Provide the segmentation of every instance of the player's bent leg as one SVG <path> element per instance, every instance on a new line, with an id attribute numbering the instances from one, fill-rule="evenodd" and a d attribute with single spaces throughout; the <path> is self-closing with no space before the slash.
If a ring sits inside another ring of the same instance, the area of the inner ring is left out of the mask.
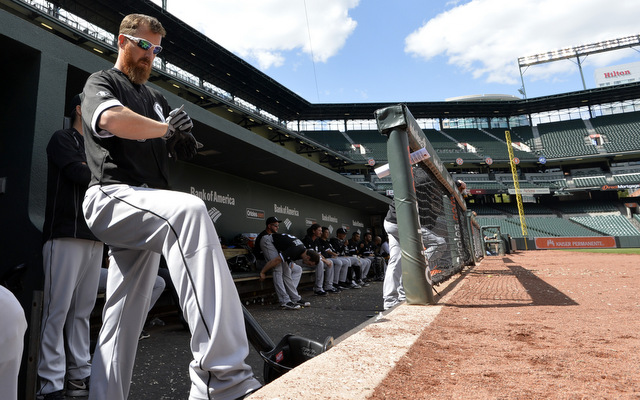
<path id="1" fill-rule="evenodd" d="M 283 266 L 281 262 L 279 265 L 273 268 L 272 277 L 275 291 L 278 298 L 279 304 L 283 305 L 291 301 L 289 294 L 287 293 L 286 286 L 284 279 L 286 265 L 283 269 Z"/>
<path id="2" fill-rule="evenodd" d="M 248 341 L 245 335 L 236 334 L 245 331 L 242 311 L 237 291 L 226 263 L 215 229 L 204 204 L 199 198 L 185 193 L 141 188 L 132 188 L 125 185 L 113 185 L 97 189 L 89 188 L 84 205 L 86 220 L 94 225 L 108 225 L 112 215 L 123 215 L 114 223 L 128 226 L 120 226 L 120 233 L 107 229 L 103 232 L 95 232 L 98 237 L 107 242 L 111 239 L 121 242 L 127 242 L 130 247 L 139 247 L 160 252 L 164 255 L 185 316 L 192 332 L 191 348 L 194 358 L 190 366 L 192 383 L 191 395 L 193 399 L 215 397 L 234 398 L 261 386 L 253 377 L 252 369 L 243 362 L 248 353 Z M 129 220 L 137 222 L 135 228 L 130 226 Z"/>
<path id="3" fill-rule="evenodd" d="M 293 262 L 291 272 L 291 277 L 293 285 L 296 290 L 296 294 L 297 292 L 297 288 L 301 279 L 303 271 L 303 270 L 301 266 Z"/>
<path id="4" fill-rule="evenodd" d="M 286 263 L 284 262 L 280 264 L 283 271 L 283 281 L 284 287 L 286 291 L 288 301 L 297 302 L 301 298 L 298 293 L 293 276 L 294 270 L 291 268 L 292 264 L 296 267 L 296 263 Z M 297 277 L 298 281 L 301 278 Z"/>

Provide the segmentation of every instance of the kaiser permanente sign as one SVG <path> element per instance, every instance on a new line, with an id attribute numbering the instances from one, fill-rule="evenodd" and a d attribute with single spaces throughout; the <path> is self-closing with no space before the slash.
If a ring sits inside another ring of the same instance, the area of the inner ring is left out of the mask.
<path id="1" fill-rule="evenodd" d="M 549 249 L 572 248 L 616 248 L 615 238 L 610 236 L 605 237 L 539 237 L 535 238 L 536 249 Z"/>

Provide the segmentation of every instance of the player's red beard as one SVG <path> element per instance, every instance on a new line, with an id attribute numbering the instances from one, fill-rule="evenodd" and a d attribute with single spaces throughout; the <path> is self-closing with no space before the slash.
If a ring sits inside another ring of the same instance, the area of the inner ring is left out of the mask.
<path id="1" fill-rule="evenodd" d="M 152 61 L 149 57 L 145 56 L 135 60 L 129 47 L 125 47 L 124 52 L 124 60 L 123 71 L 134 84 L 144 84 L 149 78 L 152 68 Z"/>

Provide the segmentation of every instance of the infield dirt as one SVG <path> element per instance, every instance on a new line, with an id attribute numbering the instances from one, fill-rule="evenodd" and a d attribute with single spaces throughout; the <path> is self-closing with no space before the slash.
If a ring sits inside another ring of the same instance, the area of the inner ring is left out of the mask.
<path id="1" fill-rule="evenodd" d="M 467 272 L 454 288 L 437 301 L 442 310 L 374 391 L 371 399 L 640 399 L 640 257 L 636 255 L 619 255 L 550 251 L 527 251 L 500 257 L 488 257 Z"/>

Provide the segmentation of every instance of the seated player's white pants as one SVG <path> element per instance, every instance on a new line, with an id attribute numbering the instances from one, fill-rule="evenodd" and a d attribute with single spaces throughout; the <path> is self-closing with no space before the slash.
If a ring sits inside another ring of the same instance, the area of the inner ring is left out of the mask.
<path id="1" fill-rule="evenodd" d="M 90 340 L 90 315 L 95 304 L 103 253 L 103 243 L 92 240 L 69 238 L 56 238 L 47 241 L 43 247 L 44 285 L 43 290 L 43 308 L 40 338 L 40 351 L 38 363 L 39 395 L 64 390 L 65 377 L 70 380 L 80 380 L 89 377 L 91 371 Z"/>
<path id="2" fill-rule="evenodd" d="M 346 260 L 339 257 L 334 257 L 330 258 L 333 264 L 333 278 L 332 283 L 335 288 L 340 280 L 340 277 L 344 275 L 346 278 L 346 272 L 350 263 Z"/>
<path id="3" fill-rule="evenodd" d="M 362 272 L 362 280 L 363 280 L 368 277 L 367 276 L 371 267 L 372 259 L 367 257 L 360 257 Z"/>
<path id="4" fill-rule="evenodd" d="M 333 264 L 330 266 L 321 259 L 316 266 L 304 263 L 302 259 L 296 261 L 305 266 L 315 269 L 315 282 L 313 290 L 316 292 L 333 288 L 333 283 L 334 269 Z"/>
<path id="5" fill-rule="evenodd" d="M 337 258 L 341 259 L 342 264 L 342 268 L 338 279 L 339 282 L 347 282 L 348 277 L 347 276 L 349 268 L 352 264 L 352 261 L 350 257 L 341 256 Z M 351 280 L 349 277 L 349 282 L 350 284 Z M 334 283 L 335 281 L 335 276 L 334 278 Z"/>
<path id="6" fill-rule="evenodd" d="M 333 280 L 334 276 L 335 266 L 332 259 L 328 259 L 324 260 L 321 258 L 320 262 L 318 263 L 318 267 L 323 268 L 323 274 L 322 279 L 318 280 L 318 276 L 316 273 L 316 288 L 319 284 L 320 289 L 326 290 L 330 290 L 334 288 L 333 285 Z"/>
<path id="7" fill-rule="evenodd" d="M 150 302 L 150 294 L 157 275 L 160 254 L 164 255 L 183 313 L 191 332 L 191 349 L 194 359 L 190 364 L 189 370 L 192 383 L 189 399 L 234 399 L 261 385 L 253 376 L 251 368 L 243 362 L 249 351 L 240 301 L 213 224 L 203 201 L 187 193 L 121 185 L 92 186 L 87 190 L 83 206 L 85 219 L 96 236 L 110 246 L 111 264 L 109 269 L 102 327 L 92 364 L 90 400 L 124 400 L 128 397 L 138 340 Z"/>
<path id="8" fill-rule="evenodd" d="M 398 233 L 398 228 L 397 224 L 389 222 L 385 220 L 384 225 L 385 230 L 388 234 L 390 253 L 383 284 L 383 305 L 386 310 L 401 302 L 406 300 L 406 297 L 402 281 L 401 252 Z"/>
<path id="9" fill-rule="evenodd" d="M 296 302 L 302 298 L 297 291 L 297 286 L 301 278 L 302 272 L 302 268 L 294 263 L 288 263 L 281 261 L 277 266 L 272 269 L 272 277 L 276 294 L 281 305 L 291 302 Z M 273 239 L 272 235 L 265 235 L 261 241 L 261 247 L 266 260 L 271 260 L 275 258 L 281 258 L 273 243 Z"/>
<path id="10" fill-rule="evenodd" d="M 18 377 L 22 358 L 24 343 L 24 336 L 27 328 L 27 324 L 23 308 L 13 294 L 3 286 L 0 286 L 0 307 L 2 318 L 2 322 L 0 326 L 0 392 L 3 399 L 10 400 L 16 400 L 18 391 Z"/>

